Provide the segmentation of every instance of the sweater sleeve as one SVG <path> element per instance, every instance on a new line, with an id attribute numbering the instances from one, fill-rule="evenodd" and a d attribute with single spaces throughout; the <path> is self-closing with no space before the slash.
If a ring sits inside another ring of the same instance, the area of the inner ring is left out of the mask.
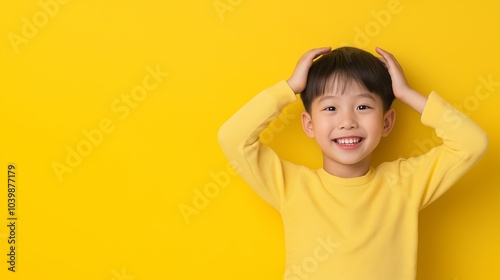
<path id="1" fill-rule="evenodd" d="M 422 156 L 396 161 L 397 165 L 395 171 L 402 185 L 408 187 L 411 193 L 411 197 L 421 210 L 434 201 L 450 188 L 461 177 L 481 159 L 488 146 L 488 137 L 485 131 L 464 114 L 460 112 L 434 92 L 429 95 L 427 103 L 421 116 L 421 120 L 423 124 L 434 128 L 437 136 L 442 139 L 443 144 L 433 148 Z"/>
<path id="2" fill-rule="evenodd" d="M 268 126 L 270 122 L 277 118 L 284 107 L 296 100 L 296 96 L 285 81 L 281 81 L 276 85 L 265 90 L 256 96 L 239 110 L 227 121 L 222 126 L 219 131 L 218 138 L 221 147 L 226 157 L 232 164 L 236 166 L 236 170 L 240 175 L 254 190 L 261 197 L 272 206 L 278 210 L 281 208 L 285 190 L 283 163 L 272 149 L 261 144 L 259 138 L 260 133 Z"/>

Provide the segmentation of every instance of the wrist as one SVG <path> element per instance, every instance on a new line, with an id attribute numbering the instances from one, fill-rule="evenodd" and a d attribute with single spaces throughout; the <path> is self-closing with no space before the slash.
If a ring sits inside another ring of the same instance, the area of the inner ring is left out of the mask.
<path id="1" fill-rule="evenodd" d="M 419 113 L 421 114 L 422 113 L 424 108 L 427 101 L 427 97 L 416 91 L 410 88 L 403 93 L 405 94 L 400 94 L 397 98 L 414 109 Z"/>
<path id="2" fill-rule="evenodd" d="M 301 93 L 300 92 L 301 90 L 299 88 L 292 79 L 290 79 L 286 80 L 286 81 L 288 85 L 295 94 Z"/>

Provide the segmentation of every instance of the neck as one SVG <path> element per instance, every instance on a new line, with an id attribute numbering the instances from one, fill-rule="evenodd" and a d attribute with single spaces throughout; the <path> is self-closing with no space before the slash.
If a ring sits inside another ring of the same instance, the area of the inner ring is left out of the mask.
<path id="1" fill-rule="evenodd" d="M 357 163 L 353 164 L 344 164 L 331 160 L 324 160 L 323 169 L 330 174 L 338 177 L 345 178 L 351 178 L 360 177 L 366 175 L 370 169 L 370 159 L 369 157 Z"/>

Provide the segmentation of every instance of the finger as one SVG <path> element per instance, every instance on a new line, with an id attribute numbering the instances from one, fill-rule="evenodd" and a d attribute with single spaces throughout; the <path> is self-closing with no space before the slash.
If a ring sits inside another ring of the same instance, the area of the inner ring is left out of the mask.
<path id="1" fill-rule="evenodd" d="M 331 47 L 327 46 L 329 47 L 324 47 L 312 49 L 311 51 L 315 52 L 316 53 L 325 53 L 331 50 Z"/>
<path id="2" fill-rule="evenodd" d="M 386 68 L 388 68 L 387 61 L 382 57 L 378 57 L 378 58 L 383 64 Z"/>
<path id="3" fill-rule="evenodd" d="M 392 67 L 396 68 L 400 68 L 399 64 L 395 58 L 392 54 L 386 51 L 379 47 L 377 47 L 376 50 L 376 52 L 380 54 L 382 56 L 384 60 L 383 61 L 387 68 L 391 68 Z"/>
<path id="4" fill-rule="evenodd" d="M 379 47 L 376 47 L 376 52 L 383 56 L 387 56 L 392 55 L 389 52 Z"/>
<path id="5" fill-rule="evenodd" d="M 392 54 L 391 54 L 388 52 L 379 47 L 377 47 L 376 50 L 377 53 L 379 54 L 385 59 L 386 63 L 390 62 L 390 61 L 394 60 Z"/>
<path id="6" fill-rule="evenodd" d="M 331 47 L 321 47 L 323 48 L 318 48 L 310 50 L 307 55 L 310 60 L 313 60 L 324 54 L 329 52 L 331 49 Z"/>

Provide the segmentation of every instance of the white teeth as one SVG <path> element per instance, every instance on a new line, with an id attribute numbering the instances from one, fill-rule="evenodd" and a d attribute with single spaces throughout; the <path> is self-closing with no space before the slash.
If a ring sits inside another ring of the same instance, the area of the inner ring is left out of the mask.
<path id="1" fill-rule="evenodd" d="M 351 145 L 359 143 L 362 139 L 360 138 L 343 138 L 341 139 L 337 139 L 336 142 L 340 144 L 349 145 Z"/>

